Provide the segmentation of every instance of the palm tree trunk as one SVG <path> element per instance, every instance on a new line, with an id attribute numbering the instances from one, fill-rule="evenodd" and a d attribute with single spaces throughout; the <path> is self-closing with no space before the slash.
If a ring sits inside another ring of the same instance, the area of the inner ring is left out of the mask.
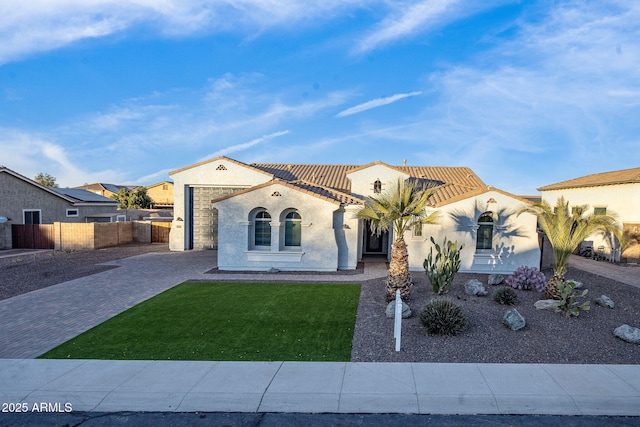
<path id="1" fill-rule="evenodd" d="M 408 253 L 406 243 L 402 235 L 395 240 L 392 246 L 391 259 L 389 266 L 388 276 L 386 286 L 386 300 L 389 301 L 395 299 L 396 290 L 400 290 L 401 297 L 404 302 L 410 300 L 411 286 L 411 280 L 409 270 Z"/>

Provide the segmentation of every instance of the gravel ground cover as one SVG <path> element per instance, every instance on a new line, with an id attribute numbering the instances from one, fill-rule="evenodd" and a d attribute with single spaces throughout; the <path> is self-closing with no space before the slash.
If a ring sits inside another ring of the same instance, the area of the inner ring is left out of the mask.
<path id="1" fill-rule="evenodd" d="M 168 244 L 132 244 L 95 250 L 71 251 L 72 252 L 56 251 L 41 252 L 34 254 L 19 255 L 0 259 L 0 300 L 8 298 L 35 290 L 78 278 L 98 273 L 116 267 L 99 264 L 132 256 L 153 252 L 168 252 Z"/>
<path id="2" fill-rule="evenodd" d="M 352 351 L 352 362 L 425 362 L 448 363 L 549 363 L 572 364 L 640 364 L 640 345 L 626 343 L 613 335 L 613 330 L 624 323 L 640 328 L 640 289 L 569 267 L 567 277 L 582 282 L 589 291 L 587 297 L 591 302 L 591 310 L 580 313 L 578 317 L 566 318 L 559 313 L 536 310 L 533 303 L 544 296 L 534 291 L 515 290 L 520 301 L 515 307 L 525 318 L 527 326 L 519 331 L 512 331 L 502 324 L 502 318 L 508 307 L 494 303 L 492 296 L 497 287 L 486 285 L 489 295 L 483 297 L 467 296 L 464 291 L 464 282 L 475 278 L 486 284 L 488 275 L 459 273 L 456 277 L 452 288 L 446 297 L 461 305 L 467 317 L 467 327 L 460 335 L 453 337 L 428 336 L 419 321 L 419 312 L 429 300 L 435 297 L 425 275 L 418 272 L 413 273 L 414 284 L 410 306 L 414 313 L 412 317 L 403 320 L 401 350 L 395 353 L 395 342 L 393 338 L 393 320 L 385 316 L 384 279 L 363 281 L 357 314 Z M 118 259 L 150 252 L 168 251 L 167 245 L 130 245 L 93 251 L 59 252 L 0 259 L 0 300 L 9 297 L 113 268 L 99 264 Z M 604 294 L 608 296 L 617 304 L 613 310 L 595 304 L 595 299 Z M 552 271 L 545 271 L 548 278 Z"/>
<path id="3" fill-rule="evenodd" d="M 515 307 L 526 320 L 526 327 L 515 332 L 502 324 L 503 315 L 510 307 L 494 303 L 492 296 L 498 286 L 486 286 L 488 275 L 458 273 L 451 290 L 446 296 L 461 306 L 467 317 L 467 327 L 460 335 L 449 337 L 427 335 L 419 320 L 419 312 L 434 295 L 426 275 L 416 272 L 412 273 L 414 284 L 410 306 L 414 315 L 402 322 L 401 352 L 395 352 L 395 341 L 393 337 L 393 320 L 385 317 L 384 280 L 373 280 L 363 285 L 357 315 L 352 354 L 352 362 L 426 362 L 449 363 L 549 363 L 572 364 L 640 364 L 640 345 L 627 343 L 613 335 L 613 330 L 624 323 L 640 328 L 640 289 L 569 267 L 566 278 L 581 281 L 589 292 L 584 300 L 590 300 L 591 309 L 580 313 L 577 317 L 566 318 L 560 313 L 537 310 L 533 304 L 544 297 L 541 292 L 516 290 L 519 302 Z M 490 293 L 483 297 L 465 295 L 464 284 L 471 279 L 479 279 Z M 595 304 L 595 300 L 603 294 L 609 296 L 616 304 L 612 310 Z M 544 271 L 546 277 L 552 277 L 552 271 Z"/>

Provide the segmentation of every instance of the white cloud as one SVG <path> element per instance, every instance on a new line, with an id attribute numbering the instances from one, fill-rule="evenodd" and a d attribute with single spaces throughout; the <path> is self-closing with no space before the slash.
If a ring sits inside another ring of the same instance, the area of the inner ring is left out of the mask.
<path id="1" fill-rule="evenodd" d="M 229 154 L 247 149 L 269 140 L 282 136 L 289 134 L 289 130 L 284 130 L 286 131 L 281 131 L 272 133 L 268 135 L 265 135 L 247 142 L 238 144 L 223 148 L 217 151 L 198 160 L 198 162 L 204 161 L 208 159 L 213 158 L 220 156 L 225 156 Z"/>
<path id="2" fill-rule="evenodd" d="M 562 2 L 541 19 L 522 25 L 515 38 L 479 55 L 478 61 L 432 73 L 427 83 L 435 91 L 437 102 L 424 111 L 418 120 L 424 122 L 415 138 L 439 142 L 424 153 L 426 158 L 432 157 L 435 149 L 459 164 L 471 166 L 487 179 L 488 183 L 513 182 L 503 176 L 511 161 L 528 161 L 531 168 L 530 175 L 539 181 L 530 187 L 546 184 L 545 176 L 537 173 L 542 167 L 550 174 L 558 173 L 569 178 L 603 170 L 614 170 L 629 164 L 628 153 L 637 147 L 640 130 L 640 97 L 636 88 L 640 87 L 637 65 L 640 61 L 640 5 L 634 2 Z"/>
<path id="3" fill-rule="evenodd" d="M 415 37 L 416 35 L 436 30 L 455 21 L 511 1 L 507 0 L 491 0 L 475 1 L 453 0 L 422 0 L 418 1 L 391 2 L 390 5 L 393 9 L 389 15 L 384 19 L 371 31 L 359 40 L 355 50 L 357 54 L 373 50 L 396 41 Z"/>
<path id="4" fill-rule="evenodd" d="M 406 98 L 420 95 L 423 92 L 419 91 L 415 91 L 413 92 L 397 94 L 390 96 L 371 100 L 349 108 L 342 111 L 337 114 L 336 117 L 344 117 L 355 114 L 375 108 L 390 104 Z"/>
<path id="5" fill-rule="evenodd" d="M 219 32 L 234 32 L 255 33 L 276 26 L 316 25 L 343 11 L 362 6 L 365 0 L 327 0 L 320 2 L 302 2 L 295 0 L 139 0 L 123 1 L 101 0 L 49 0 L 41 1 L 0 2 L 0 65 L 39 52 L 44 52 L 62 47 L 85 39 L 109 36 L 140 26 L 146 26 L 167 37 L 181 37 L 204 33 Z"/>
<path id="6" fill-rule="evenodd" d="M 124 177 L 122 173 L 107 169 L 96 171 L 91 171 L 78 166 L 63 146 L 51 141 L 47 136 L 13 129 L 0 127 L 0 150 L 3 154 L 2 162 L 4 166 L 32 179 L 39 173 L 48 173 L 56 178 L 57 183 L 60 187 L 75 186 L 81 185 L 87 182 L 118 182 Z M 47 166 L 43 169 L 45 162 Z"/>

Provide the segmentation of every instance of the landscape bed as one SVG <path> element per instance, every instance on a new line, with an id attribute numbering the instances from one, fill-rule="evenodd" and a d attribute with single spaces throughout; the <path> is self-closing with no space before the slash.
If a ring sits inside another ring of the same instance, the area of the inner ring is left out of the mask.
<path id="1" fill-rule="evenodd" d="M 349 361 L 360 289 L 359 284 L 223 283 L 199 282 L 186 282 L 164 292 L 87 331 L 44 354 L 41 358 L 64 359 L 161 360 L 278 361 Z"/>

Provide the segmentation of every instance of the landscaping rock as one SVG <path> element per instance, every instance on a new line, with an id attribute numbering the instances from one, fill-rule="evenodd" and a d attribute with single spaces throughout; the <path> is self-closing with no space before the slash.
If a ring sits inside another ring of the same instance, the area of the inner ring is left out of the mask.
<path id="1" fill-rule="evenodd" d="M 466 294 L 470 295 L 483 296 L 487 296 L 488 292 L 480 281 L 476 279 L 472 279 L 465 283 L 465 290 Z"/>
<path id="2" fill-rule="evenodd" d="M 488 285 L 499 285 L 503 283 L 504 281 L 504 276 L 499 274 L 490 274 L 488 278 Z"/>
<path id="3" fill-rule="evenodd" d="M 604 307 L 609 307 L 607 308 L 613 309 L 615 306 L 614 302 L 607 296 L 605 295 L 600 296 L 596 301 L 596 305 L 597 304 Z"/>
<path id="4" fill-rule="evenodd" d="M 583 283 L 582 282 L 570 279 L 568 279 L 567 278 L 566 283 L 574 283 L 575 285 L 574 289 L 579 289 L 583 287 Z"/>
<path id="5" fill-rule="evenodd" d="M 560 310 L 556 303 L 557 303 L 557 300 L 551 299 L 547 299 L 545 300 L 539 300 L 534 303 L 534 307 L 539 310 L 547 310 L 557 312 L 561 311 Z"/>
<path id="6" fill-rule="evenodd" d="M 512 330 L 516 331 L 521 329 L 525 327 L 526 322 L 523 316 L 514 308 L 508 310 L 505 314 L 503 318 L 503 323 L 507 326 Z"/>
<path id="7" fill-rule="evenodd" d="M 388 305 L 385 311 L 387 317 L 390 318 L 394 318 L 395 316 L 395 301 L 391 301 Z M 402 304 L 402 318 L 409 318 L 412 314 L 412 312 L 409 306 L 404 301 Z"/>
<path id="8" fill-rule="evenodd" d="M 272 267 L 266 272 L 272 273 L 276 273 L 280 272 L 280 270 L 274 267 Z"/>
<path id="9" fill-rule="evenodd" d="M 625 323 L 614 330 L 614 335 L 619 338 L 627 342 L 635 344 L 640 344 L 640 329 L 635 327 L 630 326 Z"/>

